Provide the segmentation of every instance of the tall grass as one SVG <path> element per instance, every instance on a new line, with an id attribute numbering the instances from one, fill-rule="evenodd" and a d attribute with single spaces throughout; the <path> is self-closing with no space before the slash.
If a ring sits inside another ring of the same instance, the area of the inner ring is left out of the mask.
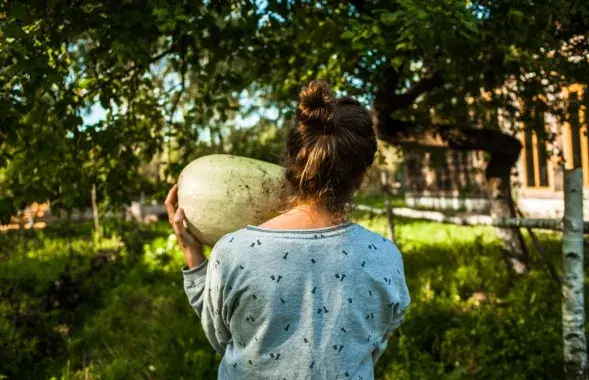
<path id="1" fill-rule="evenodd" d="M 165 222 L 148 225 L 130 225 L 112 221 L 105 223 L 104 237 L 93 240 L 90 225 L 58 226 L 35 232 L 13 232 L 0 235 L 0 377 L 31 379 L 214 379 L 220 357 L 214 353 L 203 335 L 198 318 L 186 302 L 181 275 L 182 257 Z M 403 254 L 408 283 L 413 301 L 405 321 L 390 341 L 388 349 L 377 365 L 376 372 L 379 379 L 553 379 L 562 377 L 562 357 L 560 331 L 560 297 L 558 288 L 538 261 L 529 277 L 509 282 L 493 228 L 463 227 L 400 219 L 397 223 L 397 242 Z M 369 229 L 385 234 L 387 221 L 383 218 L 369 219 L 366 214 L 354 213 L 355 220 Z M 542 234 L 542 241 L 557 265 L 560 257 L 559 235 Z"/>

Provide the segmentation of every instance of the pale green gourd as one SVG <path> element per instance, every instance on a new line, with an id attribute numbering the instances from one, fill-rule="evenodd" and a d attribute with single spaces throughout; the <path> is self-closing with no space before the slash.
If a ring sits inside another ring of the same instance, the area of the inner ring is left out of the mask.
<path id="1" fill-rule="evenodd" d="M 286 187 L 283 178 L 283 168 L 277 165 L 244 157 L 220 154 L 215 154 L 198 158 L 185 167 L 181 173 L 178 182 L 178 206 L 184 210 L 187 220 L 187 227 L 202 243 L 213 246 L 224 235 L 250 225 L 258 225 L 278 215 L 284 201 Z"/>

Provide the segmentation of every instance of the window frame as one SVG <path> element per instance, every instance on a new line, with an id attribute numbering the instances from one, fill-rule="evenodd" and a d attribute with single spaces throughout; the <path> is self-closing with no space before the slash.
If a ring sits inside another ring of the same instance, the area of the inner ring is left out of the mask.
<path id="1" fill-rule="evenodd" d="M 522 144 L 521 163 L 523 174 L 521 180 L 523 188 L 527 191 L 534 192 L 534 191 L 543 192 L 547 190 L 552 190 L 554 187 L 554 172 L 552 162 L 548 156 L 546 160 L 547 185 L 540 185 L 540 161 L 539 157 L 540 155 L 538 147 L 538 139 L 537 134 L 533 131 L 523 130 L 521 134 L 520 140 Z M 533 186 L 528 185 L 528 175 L 529 171 L 527 159 L 527 154 L 530 148 L 526 143 L 526 133 L 531 135 L 533 174 L 534 182 Z"/>
<path id="2" fill-rule="evenodd" d="M 579 113 L 578 117 L 579 125 L 579 139 L 581 158 L 581 164 L 583 172 L 583 188 L 589 188 L 589 144 L 588 127 L 585 118 L 585 106 L 579 103 Z M 570 119 L 568 117 L 563 123 L 563 150 L 565 161 L 565 168 L 569 170 L 573 168 L 573 144 L 572 127 L 568 120 Z M 565 98 L 568 100 L 570 93 L 577 93 L 581 97 L 584 92 L 582 87 L 578 85 L 572 85 L 565 90 Z"/>

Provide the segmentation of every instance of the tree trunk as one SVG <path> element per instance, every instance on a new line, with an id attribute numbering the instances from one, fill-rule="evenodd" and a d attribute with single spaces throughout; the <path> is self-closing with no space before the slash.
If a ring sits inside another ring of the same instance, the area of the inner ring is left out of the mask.
<path id="1" fill-rule="evenodd" d="M 97 200 L 96 183 L 92 185 L 91 196 L 91 200 L 93 215 L 94 225 L 95 231 L 98 235 L 100 232 L 99 213 L 98 209 Z"/>
<path id="2" fill-rule="evenodd" d="M 480 150 L 492 153 L 486 171 L 487 181 L 490 193 L 491 207 L 491 216 L 498 219 L 511 218 L 517 218 L 511 192 L 510 177 L 511 170 L 517 161 L 521 150 L 521 143 L 516 139 L 497 130 L 489 130 L 458 126 L 431 126 L 427 127 L 383 117 L 377 110 L 375 116 L 375 125 L 378 137 L 385 141 L 410 148 L 414 146 L 427 147 L 439 147 L 461 151 L 470 150 Z M 498 228 L 497 233 L 502 242 L 502 253 L 509 270 L 513 270 L 516 274 L 526 274 L 529 270 L 529 260 L 527 248 L 520 230 L 516 228 Z"/>
<path id="3" fill-rule="evenodd" d="M 501 249 L 503 257 L 507 264 L 509 269 L 512 269 L 517 275 L 526 274 L 529 270 L 529 258 L 528 253 L 521 231 L 517 228 L 496 228 L 497 235 L 501 241 Z M 488 179 L 488 185 L 490 189 L 490 213 L 491 217 L 496 219 L 511 218 L 516 218 L 516 213 L 515 208 L 511 193 L 510 178 L 495 178 Z"/>
<path id="4" fill-rule="evenodd" d="M 218 128 L 216 130 L 219 141 L 219 147 L 220 153 L 225 153 L 225 145 L 223 135 L 220 127 L 216 127 Z"/>
<path id="5" fill-rule="evenodd" d="M 410 121 L 395 119 L 394 114 L 396 110 L 408 108 L 423 94 L 439 86 L 444 80 L 434 73 L 431 77 L 422 79 L 416 83 L 403 94 L 397 95 L 395 91 L 399 85 L 400 73 L 392 67 L 387 67 L 382 73 L 382 78 L 375 94 L 373 106 L 373 122 L 378 139 L 401 146 L 438 147 L 462 151 L 469 150 L 480 150 L 490 153 L 491 157 L 486 172 L 491 198 L 492 216 L 504 218 L 516 218 L 515 209 L 511 194 L 510 177 L 511 170 L 518 160 L 522 146 L 517 139 L 498 130 L 475 128 L 467 121 L 459 125 L 424 125 Z M 528 254 L 520 229 L 497 229 L 498 235 L 502 242 L 503 256 L 509 268 L 513 270 L 520 275 L 529 271 Z"/>
<path id="6" fill-rule="evenodd" d="M 562 321 L 565 369 L 565 375 L 567 379 L 587 379 L 587 355 L 585 329 L 584 300 L 584 274 L 583 229 L 583 190 L 582 168 L 577 168 L 564 171 L 564 189 L 565 203 L 563 245 Z"/>

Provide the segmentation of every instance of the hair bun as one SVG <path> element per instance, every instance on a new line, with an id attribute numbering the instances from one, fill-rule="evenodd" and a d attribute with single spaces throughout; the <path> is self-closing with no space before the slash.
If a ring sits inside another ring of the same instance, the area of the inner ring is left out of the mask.
<path id="1" fill-rule="evenodd" d="M 299 95 L 299 103 L 297 107 L 297 120 L 301 123 L 317 131 L 327 133 L 332 133 L 334 128 L 333 105 L 335 97 L 331 87 L 325 82 L 321 80 L 316 80 L 311 82 L 305 87 L 301 91 Z"/>

